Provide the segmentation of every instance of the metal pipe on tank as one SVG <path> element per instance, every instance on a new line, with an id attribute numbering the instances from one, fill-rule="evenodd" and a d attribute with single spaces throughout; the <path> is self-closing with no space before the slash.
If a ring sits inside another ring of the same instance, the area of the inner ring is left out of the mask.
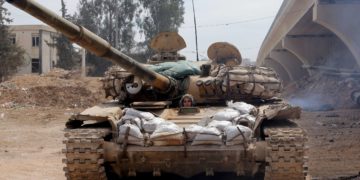
<path id="1" fill-rule="evenodd" d="M 113 47 L 106 41 L 85 28 L 74 24 L 49 10 L 33 0 L 5 0 L 9 3 L 30 14 L 36 18 L 51 26 L 57 30 L 65 35 L 68 39 L 84 48 L 89 51 L 100 57 L 102 57 L 113 62 L 118 65 L 149 83 L 155 88 L 162 92 L 166 92 L 173 88 L 174 85 L 170 79 L 164 76 L 153 71 L 148 69 L 130 57 L 122 53 Z"/>

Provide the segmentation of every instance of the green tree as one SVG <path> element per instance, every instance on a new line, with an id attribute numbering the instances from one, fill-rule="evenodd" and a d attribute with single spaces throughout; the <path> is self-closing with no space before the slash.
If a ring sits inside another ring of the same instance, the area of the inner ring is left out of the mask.
<path id="1" fill-rule="evenodd" d="M 61 68 L 69 70 L 73 69 L 76 64 L 75 59 L 74 60 L 75 55 L 74 48 L 71 42 L 63 35 L 59 35 L 59 37 L 57 37 L 56 46 L 58 51 L 59 59 L 57 63 L 57 66 Z M 67 13 L 66 5 L 63 0 L 61 0 L 61 9 L 62 17 L 69 20 L 71 18 Z"/>
<path id="2" fill-rule="evenodd" d="M 145 49 L 145 54 L 149 57 L 152 52 L 149 46 L 150 41 L 154 36 L 160 32 L 170 31 L 171 32 L 178 32 L 178 29 L 184 21 L 183 14 L 184 16 L 184 4 L 183 0 L 139 0 L 141 5 L 142 5 L 144 10 L 137 20 L 137 23 L 140 28 L 140 33 L 144 35 L 144 41 L 139 43 L 139 46 L 143 49 Z"/>
<path id="3" fill-rule="evenodd" d="M 94 33 L 99 35 L 110 43 L 114 47 L 128 55 L 134 57 L 138 60 L 143 61 L 150 56 L 151 52 L 148 46 L 151 39 L 158 33 L 164 31 L 178 31 L 179 26 L 183 23 L 184 5 L 183 0 L 124 0 L 120 1 L 116 0 L 79 0 L 79 12 L 75 15 L 78 24 L 82 25 Z M 87 55 L 87 63 L 91 65 L 92 69 L 89 74 L 99 76 L 112 64 L 89 53 Z M 139 37 L 143 37 L 144 41 L 138 43 L 136 40 L 137 31 L 141 32 Z"/>
<path id="4" fill-rule="evenodd" d="M 102 0 L 80 0 L 79 3 L 79 13 L 74 15 L 74 19 L 76 19 L 77 24 L 84 26 L 86 28 L 94 33 L 98 35 L 100 35 L 102 31 L 102 21 L 104 16 L 103 13 L 103 4 Z M 90 68 L 88 73 L 92 76 L 102 76 L 103 74 L 112 63 L 101 58 L 91 53 L 87 53 L 86 58 L 87 64 Z"/>
<path id="5" fill-rule="evenodd" d="M 135 41 L 134 37 L 136 33 L 134 29 L 135 25 L 134 18 L 139 6 L 138 2 L 131 0 L 125 0 L 121 1 L 115 0 L 103 0 L 104 17 L 102 31 L 103 37 L 110 42 L 110 44 L 121 51 L 125 52 L 126 54 L 130 54 L 132 49 L 135 45 Z"/>
<path id="6" fill-rule="evenodd" d="M 14 43 L 10 38 L 11 38 L 11 34 L 9 33 L 9 29 L 7 25 L 6 24 L 10 23 L 11 19 L 7 17 L 11 14 L 7 11 L 7 9 L 3 7 L 4 1 L 5 0 L 0 0 L 0 54 L 0 82 L 4 80 L 17 71 L 18 67 L 22 65 L 25 61 L 24 57 L 25 51 Z"/>
<path id="7" fill-rule="evenodd" d="M 91 31 L 108 41 L 112 46 L 127 54 L 131 54 L 131 51 L 136 44 L 134 39 L 135 33 L 136 33 L 134 29 L 135 25 L 134 18 L 136 10 L 138 7 L 137 2 L 130 0 L 125 0 L 121 1 L 115 0 L 80 0 L 79 5 L 79 13 L 80 14 L 76 15 L 77 22 L 87 28 Z M 91 75 L 98 76 L 102 75 L 112 63 L 95 56 L 95 55 L 88 53 L 86 59 L 87 57 L 87 62 L 91 67 L 89 74 Z"/>

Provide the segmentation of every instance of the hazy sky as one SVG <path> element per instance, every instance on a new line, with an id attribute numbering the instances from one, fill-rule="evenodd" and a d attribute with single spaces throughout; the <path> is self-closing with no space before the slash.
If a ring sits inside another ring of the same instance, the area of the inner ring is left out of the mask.
<path id="1" fill-rule="evenodd" d="M 276 14 L 280 7 L 283 0 L 194 0 L 198 31 L 198 37 L 199 55 L 200 59 L 207 58 L 207 49 L 213 42 L 225 41 L 234 44 L 240 51 L 243 57 L 251 59 L 255 61 L 262 42 L 267 33 Z M 184 55 L 189 59 L 196 59 L 196 54 L 192 2 L 191 0 L 184 0 L 185 4 L 185 21 L 179 30 L 179 34 L 183 37 L 187 44 L 187 48 L 183 49 L 180 53 Z M 6 3 L 5 7 L 9 9 L 14 24 L 40 24 L 41 22 L 21 11 L 13 7 Z M 60 14 L 61 0 L 36 0 L 41 4 Z M 71 15 L 77 8 L 78 0 L 64 0 Z"/>

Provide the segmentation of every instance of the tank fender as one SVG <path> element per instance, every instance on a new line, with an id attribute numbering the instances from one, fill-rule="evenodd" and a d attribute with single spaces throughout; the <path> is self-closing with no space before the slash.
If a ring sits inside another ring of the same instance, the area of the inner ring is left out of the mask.
<path id="1" fill-rule="evenodd" d="M 264 121 L 264 120 L 279 119 L 279 120 L 284 119 L 299 119 L 301 114 L 301 108 L 297 106 L 291 106 L 291 105 L 284 102 L 280 102 L 275 104 L 265 105 L 258 107 L 259 112 L 257 116 L 254 128 L 254 135 L 255 137 L 259 137 L 261 133 L 261 126 Z"/>
<path id="2" fill-rule="evenodd" d="M 116 125 L 120 119 L 123 113 L 122 110 L 117 103 L 110 102 L 112 103 L 106 103 L 100 104 L 84 110 L 83 112 L 76 114 L 72 115 L 66 124 L 67 129 L 68 128 L 76 128 L 81 126 L 84 122 L 85 121 L 89 121 L 104 122 L 108 122 L 111 126 L 112 131 L 114 137 L 117 137 L 117 125 Z"/>

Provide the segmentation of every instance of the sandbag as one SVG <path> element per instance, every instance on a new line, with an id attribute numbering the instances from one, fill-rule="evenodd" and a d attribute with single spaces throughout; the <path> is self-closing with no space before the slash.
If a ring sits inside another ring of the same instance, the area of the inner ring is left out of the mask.
<path id="1" fill-rule="evenodd" d="M 142 119 L 141 119 L 138 117 L 137 117 L 130 115 L 126 115 L 128 114 L 124 115 L 125 116 L 121 117 L 119 124 L 120 122 L 120 125 L 125 124 L 133 124 L 137 126 L 141 131 L 142 127 L 142 123 L 143 125 Z"/>
<path id="2" fill-rule="evenodd" d="M 183 145 L 184 143 L 184 138 L 182 133 L 182 129 L 177 125 L 175 123 L 169 122 L 163 122 L 159 124 L 158 125 L 155 131 L 150 136 L 150 140 L 154 146 L 162 146 L 179 145 Z"/>
<path id="3" fill-rule="evenodd" d="M 250 104 L 243 102 L 238 102 L 228 101 L 227 104 L 227 106 L 234 109 L 238 111 L 242 114 L 250 114 L 257 115 L 257 108 L 254 106 Z"/>
<path id="4" fill-rule="evenodd" d="M 252 134 L 252 130 L 249 128 L 241 125 L 238 125 L 234 126 L 229 126 L 224 129 L 224 132 L 226 136 L 226 142 L 235 141 L 240 142 L 244 142 L 244 137 L 243 139 L 242 133 L 245 137 L 246 141 L 249 141 L 251 138 Z M 239 128 L 240 130 L 242 132 L 239 132 Z"/>
<path id="5" fill-rule="evenodd" d="M 159 123 L 156 129 L 150 136 L 151 141 L 153 139 L 155 139 L 165 137 L 171 135 L 182 133 L 182 129 L 177 125 L 176 124 L 171 122 L 165 122 L 167 121 Z"/>
<path id="6" fill-rule="evenodd" d="M 248 127 L 252 129 L 254 127 L 256 119 L 257 118 L 252 115 L 248 114 L 243 114 L 245 115 L 240 115 L 240 116 L 234 119 L 234 124 L 238 125 L 242 125 Z"/>
<path id="7" fill-rule="evenodd" d="M 152 118 L 151 120 L 147 120 L 143 121 L 143 125 L 142 126 L 145 132 L 149 133 L 153 133 L 156 129 L 158 125 L 159 124 L 165 121 L 164 119 L 156 117 Z"/>
<path id="8" fill-rule="evenodd" d="M 225 121 L 231 121 L 235 118 L 240 115 L 240 112 L 234 109 L 230 108 L 226 108 L 222 110 L 215 113 L 212 119 L 214 120 Z"/>
<path id="9" fill-rule="evenodd" d="M 155 117 L 152 113 L 148 112 L 145 112 L 141 111 L 131 108 L 126 108 L 122 111 L 124 111 L 125 115 L 129 115 L 141 118 L 145 120 L 150 120 L 154 118 Z"/>
<path id="10" fill-rule="evenodd" d="M 144 146 L 145 143 L 144 136 L 141 132 L 139 128 L 136 125 L 132 124 L 127 124 L 129 123 L 121 125 L 118 127 L 119 131 L 119 135 L 117 141 L 119 143 L 124 143 L 126 135 L 126 132 L 129 127 L 129 133 L 127 137 L 128 141 L 127 142 L 128 144 L 132 144 L 137 145 Z"/>
<path id="11" fill-rule="evenodd" d="M 221 145 L 223 144 L 222 139 L 221 133 L 217 128 L 213 127 L 205 127 L 202 131 L 201 133 L 197 134 L 193 141 L 191 145 Z"/>
<path id="12" fill-rule="evenodd" d="M 125 135 L 126 133 L 126 131 L 128 127 L 130 128 L 129 132 L 129 136 L 130 136 L 138 138 L 144 138 L 144 137 L 140 130 L 136 125 L 130 124 L 124 124 L 119 126 L 119 135 Z"/>
<path id="13" fill-rule="evenodd" d="M 202 132 L 204 127 L 199 125 L 193 124 L 191 125 L 190 125 L 187 127 L 185 127 L 185 131 L 187 136 L 187 141 L 193 141 L 197 134 L 198 134 Z"/>
<path id="14" fill-rule="evenodd" d="M 228 121 L 224 121 L 214 120 L 210 122 L 207 127 L 214 127 L 221 131 L 223 131 L 227 126 L 231 126 L 232 124 L 232 122 Z"/>

